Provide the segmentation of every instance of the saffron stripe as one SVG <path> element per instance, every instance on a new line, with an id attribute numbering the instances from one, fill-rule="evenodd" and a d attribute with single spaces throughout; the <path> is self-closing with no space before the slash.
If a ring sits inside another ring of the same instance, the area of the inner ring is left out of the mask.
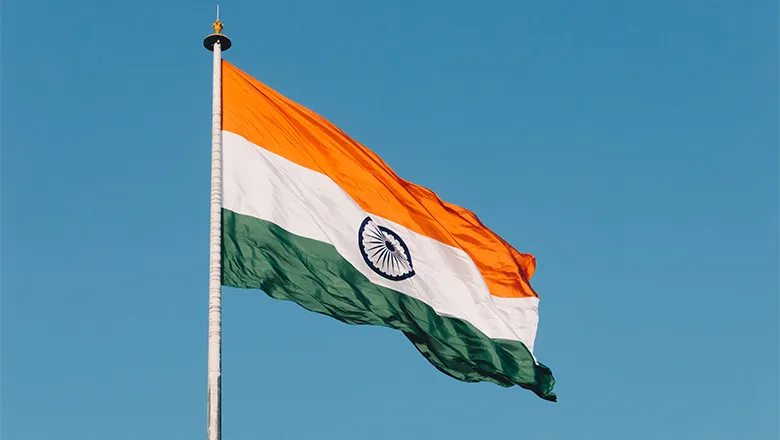
<path id="1" fill-rule="evenodd" d="M 290 100 L 223 60 L 223 128 L 303 167 L 328 176 L 365 210 L 444 244 L 462 249 L 480 270 L 491 295 L 509 298 L 537 297 L 529 282 L 535 270 L 535 257 L 519 252 L 483 224 L 474 213 L 456 205 L 444 202 L 432 191 L 401 179 L 375 154 L 351 138 L 334 125 L 310 110 Z M 512 199 L 504 203 L 518 203 Z"/>

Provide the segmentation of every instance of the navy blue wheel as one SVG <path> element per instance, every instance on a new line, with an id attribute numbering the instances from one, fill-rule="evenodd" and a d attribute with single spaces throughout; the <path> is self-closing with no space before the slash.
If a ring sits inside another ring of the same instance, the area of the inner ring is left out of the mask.
<path id="1" fill-rule="evenodd" d="M 359 249 L 365 262 L 375 273 L 389 280 L 398 281 L 410 278 L 415 274 L 411 257 L 408 247 L 398 234 L 387 228 L 376 224 L 370 217 L 366 217 L 360 227 L 358 234 Z"/>

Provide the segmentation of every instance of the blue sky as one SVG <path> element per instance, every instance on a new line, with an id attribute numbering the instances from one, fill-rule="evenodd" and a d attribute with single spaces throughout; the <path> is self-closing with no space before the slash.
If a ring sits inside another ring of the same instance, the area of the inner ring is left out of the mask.
<path id="1" fill-rule="evenodd" d="M 401 334 L 382 328 L 348 326 L 256 292 L 224 289 L 224 439 L 491 439 L 778 439 L 778 404 L 778 3 L 709 0 L 624 2 L 597 0 L 588 2 L 222 2 L 222 18 L 234 43 L 225 58 L 265 83 L 323 115 L 383 157 L 402 177 L 435 190 L 442 198 L 469 208 L 522 252 L 535 254 L 539 266 L 532 283 L 542 297 L 536 355 L 555 372 L 559 403 L 547 403 L 525 390 L 456 382 L 433 369 Z M 214 3 L 11 0 L 2 4 L 2 437 L 9 439 L 205 439 L 211 55 L 201 46 L 214 14 Z"/>

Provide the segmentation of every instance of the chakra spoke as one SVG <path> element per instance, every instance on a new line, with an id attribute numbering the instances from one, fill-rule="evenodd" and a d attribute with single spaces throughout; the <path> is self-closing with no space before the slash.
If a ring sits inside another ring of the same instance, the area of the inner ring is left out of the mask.
<path id="1" fill-rule="evenodd" d="M 379 248 L 385 248 L 385 244 L 384 243 L 380 243 L 366 249 L 367 252 L 372 251 Z"/>

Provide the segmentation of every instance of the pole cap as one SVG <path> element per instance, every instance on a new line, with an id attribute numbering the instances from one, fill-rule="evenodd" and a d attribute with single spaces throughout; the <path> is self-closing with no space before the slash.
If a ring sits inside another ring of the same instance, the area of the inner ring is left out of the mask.
<path id="1" fill-rule="evenodd" d="M 209 35 L 205 38 L 203 43 L 205 48 L 212 51 L 216 42 L 220 42 L 222 52 L 230 48 L 232 44 L 229 38 L 221 33 L 224 26 L 219 19 L 219 7 L 217 7 L 217 19 L 212 25 L 214 33 Z"/>

